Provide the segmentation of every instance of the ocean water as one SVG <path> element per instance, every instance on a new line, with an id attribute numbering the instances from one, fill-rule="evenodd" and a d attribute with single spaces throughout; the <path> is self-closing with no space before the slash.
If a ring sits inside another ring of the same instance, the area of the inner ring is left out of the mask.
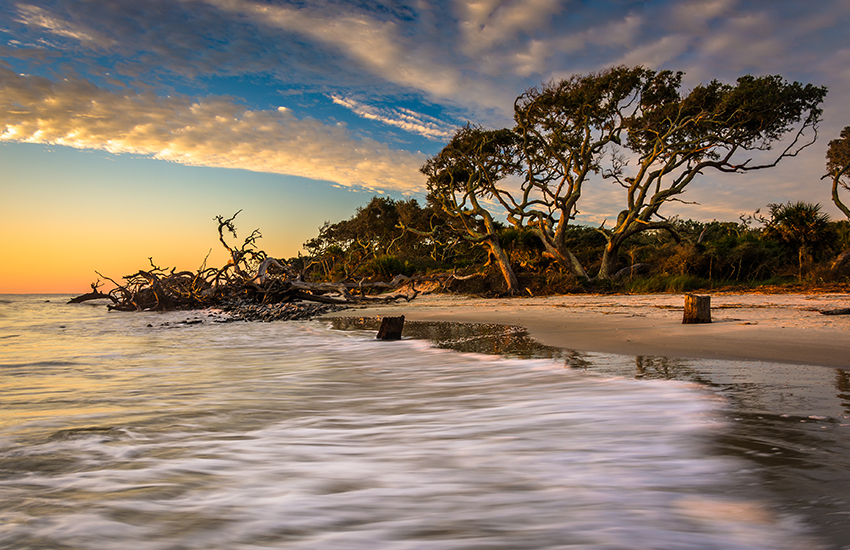
<path id="1" fill-rule="evenodd" d="M 371 330 L 333 330 L 327 321 L 222 324 L 195 313 L 109 313 L 102 305 L 66 305 L 67 296 L 0 296 L 0 548 L 19 549 L 483 549 L 733 549 L 838 548 L 841 539 L 770 485 L 801 464 L 778 466 L 797 443 L 786 442 L 788 434 L 760 434 L 757 407 L 732 389 L 741 381 L 718 382 L 692 365 L 670 360 L 571 353 L 514 357 L 438 349 L 424 340 L 377 342 Z M 787 421 L 818 433 L 839 455 L 848 432 L 841 386 L 815 415 L 805 415 L 788 404 Z M 840 484 L 845 463 L 837 456 L 823 469 L 826 485 Z M 819 504 L 839 517 L 846 504 L 835 494 Z M 657 375 L 673 370 L 684 376 Z"/>

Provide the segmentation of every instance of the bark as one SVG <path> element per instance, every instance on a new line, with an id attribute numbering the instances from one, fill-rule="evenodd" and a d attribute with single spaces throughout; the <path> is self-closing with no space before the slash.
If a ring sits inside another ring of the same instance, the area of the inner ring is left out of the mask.
<path id="1" fill-rule="evenodd" d="M 636 274 L 643 273 L 647 273 L 651 267 L 650 264 L 642 263 L 638 263 L 627 267 L 625 267 L 616 272 L 611 278 L 613 280 L 619 280 L 626 277 Z"/>
<path id="2" fill-rule="evenodd" d="M 844 173 L 850 169 L 850 163 L 833 176 L 832 189 L 832 199 L 835 205 L 850 219 L 850 208 L 842 202 L 839 193 L 839 185 L 841 184 L 840 180 Z"/>
<path id="3" fill-rule="evenodd" d="M 519 285 L 518 280 L 510 264 L 509 259 L 496 238 L 492 238 L 487 241 L 487 247 L 494 258 L 506 283 L 507 289 L 507 294 L 513 295 L 519 293 Z"/>
<path id="4" fill-rule="evenodd" d="M 690 324 L 711 323 L 710 300 L 710 296 L 705 296 L 686 294 L 684 306 L 683 324 Z"/>
<path id="5" fill-rule="evenodd" d="M 68 304 L 81 303 L 87 301 L 101 299 L 112 299 L 115 303 L 115 299 L 108 294 L 103 293 L 96 290 L 91 292 L 81 295 L 75 297 L 69 300 Z"/>
<path id="6" fill-rule="evenodd" d="M 610 280 L 617 271 L 618 263 L 618 259 L 619 243 L 614 240 L 610 240 L 606 245 L 603 251 L 603 255 L 600 270 L 596 277 L 597 280 Z"/>
<path id="7" fill-rule="evenodd" d="M 403 315 L 396 317 L 384 317 L 377 335 L 376 338 L 382 340 L 401 340 L 405 317 Z"/>
<path id="8" fill-rule="evenodd" d="M 546 233 L 538 227 L 534 227 L 533 230 L 543 244 L 545 252 L 549 254 L 561 265 L 567 268 L 570 273 L 576 277 L 585 278 L 589 278 L 581 263 L 578 259 L 564 243 L 563 238 L 559 239 L 554 238 Z"/>
<path id="9" fill-rule="evenodd" d="M 850 248 L 840 253 L 833 262 L 831 266 L 831 270 L 836 271 L 841 270 L 850 260 Z"/>

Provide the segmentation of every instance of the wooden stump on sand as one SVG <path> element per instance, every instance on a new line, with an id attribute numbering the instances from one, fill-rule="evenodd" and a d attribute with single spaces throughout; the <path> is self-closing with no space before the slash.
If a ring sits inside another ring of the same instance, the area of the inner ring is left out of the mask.
<path id="1" fill-rule="evenodd" d="M 704 296 L 689 294 L 685 294 L 683 324 L 711 323 L 710 296 Z"/>
<path id="2" fill-rule="evenodd" d="M 377 335 L 376 338 L 383 340 L 397 340 L 401 339 L 405 316 L 399 316 L 397 317 L 384 317 Z"/>

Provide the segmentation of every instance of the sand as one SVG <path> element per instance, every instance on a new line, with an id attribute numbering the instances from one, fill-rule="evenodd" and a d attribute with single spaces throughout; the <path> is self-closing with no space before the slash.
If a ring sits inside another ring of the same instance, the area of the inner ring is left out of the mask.
<path id="1" fill-rule="evenodd" d="M 838 368 L 850 368 L 850 315 L 823 315 L 819 311 L 850 307 L 850 294 L 755 294 L 720 293 L 711 295 L 712 324 L 682 325 L 684 294 L 642 295 L 572 295 L 531 298 L 486 299 L 447 295 L 420 295 L 414 301 L 353 308 L 333 315 L 376 317 L 404 315 L 407 320 L 497 323 L 524 327 L 532 338 L 546 345 L 579 351 L 708 359 L 739 360 L 802 364 Z"/>

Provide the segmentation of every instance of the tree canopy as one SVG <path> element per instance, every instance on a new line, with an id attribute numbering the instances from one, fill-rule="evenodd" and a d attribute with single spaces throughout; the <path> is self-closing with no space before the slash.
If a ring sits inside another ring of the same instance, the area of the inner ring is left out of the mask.
<path id="1" fill-rule="evenodd" d="M 427 160 L 421 169 L 428 179 L 429 199 L 440 205 L 444 212 L 454 219 L 456 228 L 468 241 L 484 246 L 498 265 L 507 285 L 507 292 L 513 294 L 519 291 L 518 281 L 499 240 L 497 225 L 492 214 L 483 202 L 494 197 L 501 181 L 519 171 L 518 153 L 516 135 L 510 130 L 486 130 L 478 126 L 468 125 L 457 131 L 448 144 L 436 155 Z"/>

